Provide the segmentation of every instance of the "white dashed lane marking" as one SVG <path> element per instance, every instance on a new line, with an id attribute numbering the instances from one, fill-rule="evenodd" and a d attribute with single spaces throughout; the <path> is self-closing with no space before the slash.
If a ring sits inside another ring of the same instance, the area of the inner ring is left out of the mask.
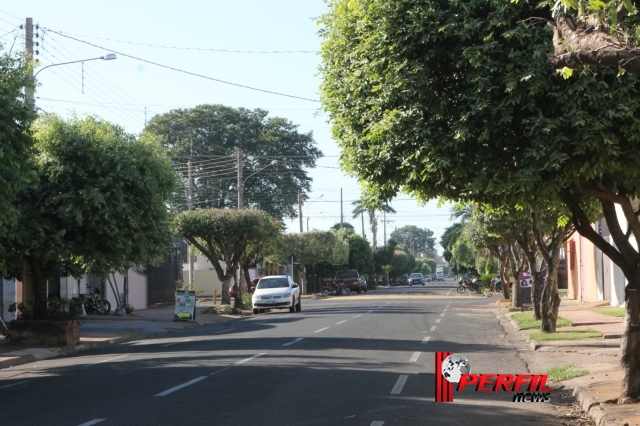
<path id="1" fill-rule="evenodd" d="M 436 321 L 434 322 L 438 323 L 442 320 L 440 319 L 436 319 Z"/>
<path id="2" fill-rule="evenodd" d="M 253 356 L 242 360 L 235 363 L 235 365 L 240 365 L 257 358 L 262 356 L 266 354 L 264 353 L 260 353 Z"/>
<path id="3" fill-rule="evenodd" d="M 207 378 L 207 376 L 201 376 L 197 378 L 183 384 L 176 386 L 154 396 L 165 396 L 178 390 L 198 382 Z"/>
<path id="4" fill-rule="evenodd" d="M 285 347 L 292 345 L 304 339 L 302 338 L 298 338 L 293 341 L 283 344 L 282 346 Z"/>
<path id="5" fill-rule="evenodd" d="M 425 337 L 422 341 L 423 344 L 429 343 L 427 342 L 430 340 L 430 336 Z"/>
<path id="6" fill-rule="evenodd" d="M 341 321 L 335 324 L 338 325 L 342 324 L 348 321 L 346 320 L 342 320 L 344 321 Z"/>
<path id="7" fill-rule="evenodd" d="M 78 426 L 90 426 L 96 424 L 105 420 L 107 419 L 95 419 L 88 422 L 84 423 Z"/>
<path id="8" fill-rule="evenodd" d="M 330 327 L 325 327 L 320 329 L 315 331 L 314 333 L 318 333 L 323 331 L 329 328 Z"/>
<path id="9" fill-rule="evenodd" d="M 410 362 L 416 362 L 418 359 L 421 353 L 422 352 L 414 352 L 414 353 L 409 361 Z"/>
<path id="10" fill-rule="evenodd" d="M 391 395 L 397 395 L 401 394 L 403 388 L 408 378 L 408 375 L 400 375 L 396 383 L 391 392 Z"/>
<path id="11" fill-rule="evenodd" d="M 357 315 L 352 318 L 357 318 L 361 316 L 362 315 Z"/>
<path id="12" fill-rule="evenodd" d="M 94 365 L 97 364 L 103 363 L 111 361 L 122 358 L 127 356 L 129 355 L 123 355 L 121 356 L 115 357 L 99 361 L 94 363 Z"/>
<path id="13" fill-rule="evenodd" d="M 430 329 L 430 332 L 432 332 L 436 330 L 436 326 L 432 326 Z"/>

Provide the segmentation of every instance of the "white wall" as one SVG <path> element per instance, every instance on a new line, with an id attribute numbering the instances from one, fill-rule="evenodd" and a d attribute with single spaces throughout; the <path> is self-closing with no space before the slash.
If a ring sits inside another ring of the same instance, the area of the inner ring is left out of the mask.
<path id="1" fill-rule="evenodd" d="M 17 282 L 14 280 L 6 280 L 2 277 L 3 295 L 3 306 L 2 317 L 4 321 L 10 321 L 15 319 L 15 315 L 8 312 L 9 306 L 17 302 Z"/>
<path id="2" fill-rule="evenodd" d="M 136 274 L 133 270 L 128 270 L 127 275 L 128 276 L 129 302 L 135 309 L 145 309 L 148 307 L 147 302 L 147 277 Z M 114 311 L 117 305 L 116 298 L 111 287 L 107 280 L 105 287 L 107 300 L 111 303 L 112 311 Z M 124 276 L 119 273 L 115 273 L 115 282 L 114 285 L 118 287 L 116 291 L 120 294 L 124 294 Z M 111 280 L 113 282 L 113 276 Z"/>

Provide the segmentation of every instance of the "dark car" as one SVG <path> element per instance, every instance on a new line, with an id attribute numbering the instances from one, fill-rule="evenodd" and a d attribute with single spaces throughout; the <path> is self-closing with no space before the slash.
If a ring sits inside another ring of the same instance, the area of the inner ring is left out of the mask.
<path id="1" fill-rule="evenodd" d="M 337 272 L 334 282 L 337 284 L 344 283 L 349 290 L 353 292 L 361 293 L 362 289 L 362 281 L 360 276 L 357 270 L 345 270 Z"/>
<path id="2" fill-rule="evenodd" d="M 416 285 L 425 285 L 424 277 L 423 277 L 422 273 L 413 273 L 409 278 L 409 285 L 411 286 L 415 284 Z"/>

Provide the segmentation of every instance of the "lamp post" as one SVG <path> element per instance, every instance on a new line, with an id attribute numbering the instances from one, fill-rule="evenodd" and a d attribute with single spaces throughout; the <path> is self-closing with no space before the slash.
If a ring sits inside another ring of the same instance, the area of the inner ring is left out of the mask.
<path id="1" fill-rule="evenodd" d="M 92 58 L 80 60 L 61 63 L 48 65 L 38 70 L 38 71 L 34 76 L 34 78 L 42 71 L 48 68 L 58 66 L 66 65 L 70 64 L 90 61 L 95 60 L 113 60 L 118 59 L 116 55 L 112 53 L 110 53 L 103 56 L 95 58 Z"/>
<path id="2" fill-rule="evenodd" d="M 248 176 L 248 177 L 242 180 L 241 177 L 242 164 L 241 163 L 241 153 L 239 156 L 239 161 L 238 168 L 239 174 L 240 180 L 239 178 L 238 199 L 238 209 L 244 209 L 244 188 L 246 183 L 248 179 L 264 170 L 269 167 L 278 163 L 278 160 L 272 160 L 269 164 Z"/>
<path id="3" fill-rule="evenodd" d="M 108 61 L 117 59 L 116 55 L 112 53 L 109 53 L 105 55 L 100 57 L 67 62 L 52 64 L 45 66 L 41 68 L 35 73 L 34 78 L 42 71 L 48 68 L 76 63 L 85 62 L 95 60 L 104 60 Z M 35 107 L 35 102 L 34 93 L 32 90 L 28 90 L 26 95 L 28 101 L 31 105 Z"/>

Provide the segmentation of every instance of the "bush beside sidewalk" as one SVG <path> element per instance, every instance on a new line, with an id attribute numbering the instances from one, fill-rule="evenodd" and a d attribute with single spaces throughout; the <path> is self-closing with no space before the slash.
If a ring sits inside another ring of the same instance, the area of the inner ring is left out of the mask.
<path id="1" fill-rule="evenodd" d="M 585 303 L 563 299 L 560 309 L 559 315 L 573 323 L 574 327 L 560 327 L 557 331 L 594 329 L 602 333 L 604 337 L 577 340 L 533 341 L 528 337 L 539 330 L 517 330 L 517 323 L 511 319 L 514 313 L 501 309 L 501 315 L 505 328 L 510 328 L 523 345 L 520 353 L 528 364 L 530 371 L 537 373 L 547 372 L 555 367 L 571 364 L 575 369 L 589 371 L 585 375 L 564 380 L 555 384 L 570 389 L 584 411 L 593 418 L 596 425 L 640 425 L 640 404 L 617 404 L 622 378 L 619 357 L 620 337 L 622 333 L 622 319 L 596 312 L 593 308 L 603 303 Z"/>

